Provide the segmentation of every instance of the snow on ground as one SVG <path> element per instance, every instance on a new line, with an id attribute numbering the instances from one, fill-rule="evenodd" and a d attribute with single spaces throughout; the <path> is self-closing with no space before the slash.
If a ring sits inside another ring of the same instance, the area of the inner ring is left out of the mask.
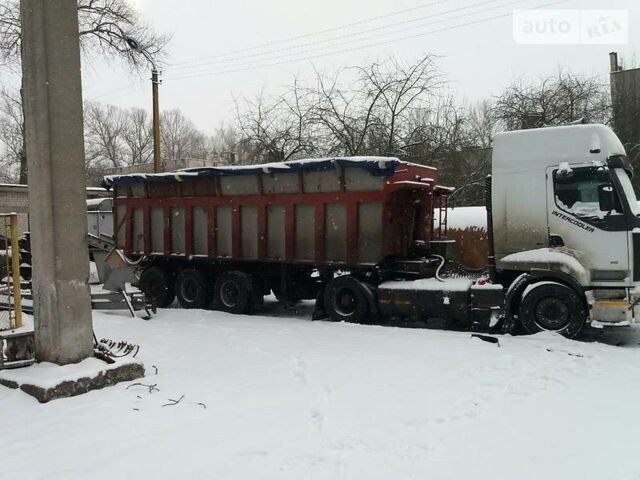
<path id="1" fill-rule="evenodd" d="M 449 229 L 463 229 L 473 227 L 485 229 L 487 228 L 486 208 L 482 206 L 477 207 L 463 207 L 447 208 L 447 225 Z M 434 211 L 436 226 L 439 218 L 439 212 L 436 208 Z"/>
<path id="2" fill-rule="evenodd" d="M 309 321 L 310 304 L 289 312 L 269 301 L 262 316 L 239 316 L 207 311 L 162 310 L 150 321 L 130 318 L 123 312 L 93 312 L 96 335 L 139 343 L 148 374 L 141 382 L 156 388 L 126 383 L 78 397 L 39 404 L 24 393 L 0 387 L 0 470 L 2 478 L 39 479 L 190 478 L 233 479 L 611 479 L 640 479 L 640 346 L 640 329 L 627 328 L 601 337 L 606 343 L 574 342 L 549 333 L 528 337 L 501 337 L 499 346 L 470 338 L 470 333 L 411 329 Z M 613 346 L 622 340 L 628 348 Z"/>

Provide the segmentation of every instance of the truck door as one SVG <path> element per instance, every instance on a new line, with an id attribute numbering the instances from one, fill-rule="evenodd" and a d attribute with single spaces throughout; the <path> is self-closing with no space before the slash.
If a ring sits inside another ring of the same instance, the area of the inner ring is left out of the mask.
<path id="1" fill-rule="evenodd" d="M 590 273 L 593 285 L 619 285 L 627 282 L 631 279 L 628 248 L 628 228 L 624 217 L 619 194 L 612 183 L 610 170 L 591 165 L 578 167 L 548 168 L 547 173 L 547 205 L 550 247 L 569 250 Z M 611 210 L 601 211 L 599 199 L 603 191 L 609 191 L 613 190 L 615 200 Z"/>

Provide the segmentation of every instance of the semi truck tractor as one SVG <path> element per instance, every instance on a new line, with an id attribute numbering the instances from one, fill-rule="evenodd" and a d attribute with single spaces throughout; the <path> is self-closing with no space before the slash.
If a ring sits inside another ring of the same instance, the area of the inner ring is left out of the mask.
<path id="1" fill-rule="evenodd" d="M 496 134 L 494 141 L 491 172 L 486 185 L 486 208 L 489 242 L 486 274 L 468 271 L 456 263 L 455 243 L 446 238 L 446 200 L 452 189 L 439 185 L 437 169 L 385 157 L 328 158 L 236 167 L 206 167 L 159 174 L 136 174 L 105 177 L 105 186 L 113 189 L 115 245 L 140 268 L 140 288 L 160 307 L 167 307 L 176 299 L 183 308 L 213 308 L 237 314 L 259 311 L 264 296 L 273 292 L 279 301 L 290 303 L 303 299 L 316 299 L 315 317 L 355 322 L 378 319 L 382 322 L 440 320 L 452 325 L 477 329 L 499 328 L 502 332 L 552 330 L 573 338 L 587 326 L 624 326 L 635 322 L 640 312 L 640 212 L 631 183 L 632 172 L 622 144 L 608 127 L 601 125 L 575 125 Z"/>

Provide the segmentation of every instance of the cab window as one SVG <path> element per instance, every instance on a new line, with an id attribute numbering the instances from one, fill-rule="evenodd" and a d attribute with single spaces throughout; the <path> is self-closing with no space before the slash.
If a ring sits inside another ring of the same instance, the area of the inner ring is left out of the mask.
<path id="1" fill-rule="evenodd" d="M 554 187 L 556 204 L 562 210 L 580 219 L 595 221 L 602 220 L 613 215 L 621 215 L 623 212 L 619 197 L 615 192 L 608 170 L 590 167 L 570 170 L 555 170 L 554 175 Z M 605 210 L 601 209 L 600 198 L 604 193 L 613 194 L 614 202 Z"/>

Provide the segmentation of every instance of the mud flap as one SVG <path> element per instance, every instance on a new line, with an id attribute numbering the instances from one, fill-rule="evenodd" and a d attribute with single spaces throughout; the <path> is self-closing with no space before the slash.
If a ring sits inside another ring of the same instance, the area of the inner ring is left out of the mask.
<path id="1" fill-rule="evenodd" d="M 512 334 L 516 333 L 517 328 L 515 316 L 515 312 L 513 310 L 513 302 L 522 295 L 526 287 L 534 278 L 528 273 L 523 273 L 511 284 L 505 297 L 505 313 L 502 319 L 495 327 L 500 329 L 499 331 L 504 334 Z"/>

